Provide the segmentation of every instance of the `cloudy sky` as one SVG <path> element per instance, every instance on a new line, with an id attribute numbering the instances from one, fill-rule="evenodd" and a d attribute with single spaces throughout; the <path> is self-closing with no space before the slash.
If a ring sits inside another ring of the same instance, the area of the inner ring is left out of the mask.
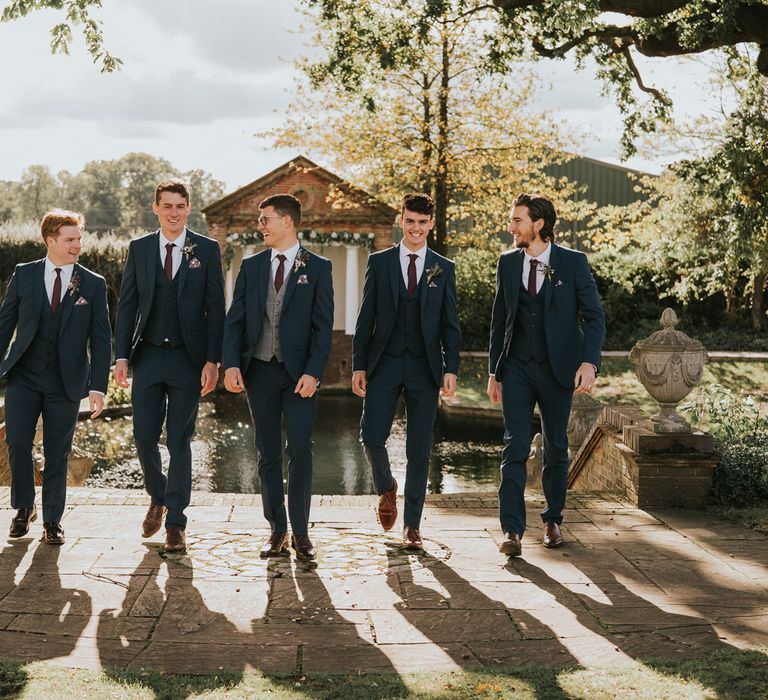
<path id="1" fill-rule="evenodd" d="M 295 72 L 291 61 L 311 50 L 299 29 L 302 22 L 297 0 L 219 0 L 214 4 L 198 0 L 106 0 L 98 16 L 103 20 L 106 43 L 111 52 L 125 61 L 121 71 L 108 75 L 98 73 L 78 36 L 70 56 L 51 56 L 49 29 L 62 19 L 55 11 L 38 12 L 15 22 L 0 25 L 0 54 L 2 97 L 0 101 L 0 179 L 17 180 L 30 164 L 46 164 L 53 170 L 78 171 L 88 160 L 117 158 L 140 150 L 167 159 L 180 170 L 203 168 L 225 182 L 229 191 L 245 184 L 294 156 L 296 152 L 272 150 L 270 143 L 256 139 L 253 133 L 278 125 L 288 106 Z M 578 73 L 566 62 L 545 62 L 536 65 L 553 88 L 540 96 L 542 107 L 555 111 L 565 124 L 585 134 L 582 154 L 619 163 L 620 119 L 610 97 L 600 96 L 600 87 L 589 70 Z M 647 81 L 672 89 L 678 115 L 697 114 L 711 107 L 704 86 L 705 69 L 690 61 L 669 60 L 642 64 Z M 635 158 L 624 165 L 657 172 L 663 160 Z"/>

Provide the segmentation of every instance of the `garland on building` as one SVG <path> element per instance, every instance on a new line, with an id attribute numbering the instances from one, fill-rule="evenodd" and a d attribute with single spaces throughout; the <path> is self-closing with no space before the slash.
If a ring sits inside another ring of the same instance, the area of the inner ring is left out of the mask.
<path id="1" fill-rule="evenodd" d="M 355 233 L 347 231 L 335 231 L 328 233 L 323 233 L 312 230 L 299 230 L 298 235 L 299 240 L 311 246 L 315 245 L 321 248 L 328 246 L 359 246 L 374 250 L 375 233 Z M 227 235 L 223 258 L 226 267 L 228 270 L 234 257 L 234 246 L 244 247 L 263 245 L 263 235 L 258 231 L 250 231 L 248 232 L 232 233 Z"/>

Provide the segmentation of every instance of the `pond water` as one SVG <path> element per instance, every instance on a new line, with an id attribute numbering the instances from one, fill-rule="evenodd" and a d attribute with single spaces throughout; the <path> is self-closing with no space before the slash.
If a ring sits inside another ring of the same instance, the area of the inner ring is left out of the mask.
<path id="1" fill-rule="evenodd" d="M 254 435 L 245 397 L 217 393 L 212 400 L 201 403 L 193 445 L 193 489 L 214 492 L 257 493 L 259 489 Z M 317 494 L 369 494 L 374 492 L 371 475 L 358 439 L 361 401 L 353 396 L 337 396 L 320 394 L 314 438 L 314 465 L 313 492 Z M 429 492 L 434 493 L 492 491 L 497 488 L 502 432 L 498 425 L 447 423 L 438 419 L 435 430 L 429 477 Z M 143 488 L 142 476 L 133 441 L 131 416 L 107 420 L 80 422 L 75 437 L 75 444 L 89 453 L 96 461 L 87 485 L 123 488 Z M 401 412 L 396 419 L 389 442 L 390 458 L 395 476 L 402 485 L 405 477 L 405 420 Z M 164 464 L 168 461 L 167 450 L 161 445 Z"/>

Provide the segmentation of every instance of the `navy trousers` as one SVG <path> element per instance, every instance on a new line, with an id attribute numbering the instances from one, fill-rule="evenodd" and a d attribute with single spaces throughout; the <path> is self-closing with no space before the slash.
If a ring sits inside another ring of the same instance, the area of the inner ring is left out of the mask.
<path id="1" fill-rule="evenodd" d="M 5 397 L 6 419 L 6 436 L 12 480 L 11 489 L 11 505 L 13 509 L 30 508 L 34 505 L 35 491 L 32 451 L 38 420 L 41 415 L 43 420 L 43 443 L 45 464 L 43 472 L 42 501 L 44 522 L 58 522 L 62 519 L 66 498 L 67 466 L 79 410 L 79 401 L 72 401 L 66 395 L 60 375 L 56 371 L 46 370 L 38 375 L 15 368 L 9 375 Z"/>
<path id="2" fill-rule="evenodd" d="M 539 362 L 535 359 L 523 361 L 507 356 L 503 367 L 502 380 L 502 405 L 505 429 L 501 468 L 501 481 L 499 491 L 500 521 L 503 532 L 513 532 L 522 537 L 526 526 L 526 516 L 524 494 L 527 474 L 526 465 L 531 445 L 531 428 L 534 406 L 538 403 L 542 422 L 543 454 L 542 484 L 547 505 L 540 514 L 544 522 L 561 523 L 566 494 L 568 461 L 567 428 L 574 389 L 565 389 L 557 382 L 547 361 Z"/>
<path id="3" fill-rule="evenodd" d="M 404 525 L 416 528 L 420 526 L 428 479 L 429 454 L 431 449 L 434 424 L 437 412 L 439 387 L 435 383 L 426 356 L 416 357 L 406 350 L 401 356 L 382 355 L 373 374 L 368 381 L 362 414 L 360 439 L 363 444 L 366 457 L 372 471 L 375 488 L 379 495 L 393 488 L 393 480 L 386 442 L 390 434 L 398 399 L 402 393 L 405 401 L 406 417 L 406 479 L 404 491 Z"/>
<path id="4" fill-rule="evenodd" d="M 312 458 L 313 434 L 316 409 L 316 396 L 305 398 L 294 392 L 296 381 L 291 378 L 282 363 L 273 358 L 270 362 L 253 359 L 244 375 L 247 397 L 255 433 L 255 444 L 259 454 L 258 469 L 264 516 L 270 524 L 272 533 L 287 533 L 288 520 L 286 514 L 282 464 L 282 434 L 281 425 L 284 421 L 288 462 L 288 513 L 293 534 L 299 536 L 307 534 L 310 511 L 313 464 Z"/>
<path id="5" fill-rule="evenodd" d="M 142 341 L 137 349 L 132 362 L 133 367 L 132 398 L 134 436 L 138 457 L 143 471 L 145 486 L 153 505 L 165 505 L 167 509 L 166 526 L 186 527 L 187 519 L 183 511 L 189 505 L 191 494 L 191 440 L 194 433 L 201 388 L 200 380 L 201 372 L 192 362 L 184 347 L 155 346 Z M 170 457 L 167 477 L 163 472 L 159 444 L 164 422 L 166 423 L 166 444 Z"/>

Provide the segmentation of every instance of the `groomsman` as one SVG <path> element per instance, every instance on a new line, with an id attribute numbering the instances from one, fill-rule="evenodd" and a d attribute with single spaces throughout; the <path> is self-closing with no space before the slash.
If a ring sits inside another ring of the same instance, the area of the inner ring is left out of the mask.
<path id="1" fill-rule="evenodd" d="M 567 429 L 573 393 L 590 393 L 600 362 L 601 347 L 605 333 L 604 314 L 595 281 L 583 253 L 554 244 L 556 212 L 552 202 L 542 196 L 523 194 L 515 200 L 508 230 L 514 237 L 515 249 L 502 254 L 499 259 L 490 337 L 488 396 L 493 404 L 501 401 L 505 426 L 499 494 L 500 518 L 504 538 L 499 550 L 508 556 L 520 556 L 526 524 L 525 500 L 526 465 L 531 443 L 531 427 L 534 405 L 538 404 L 542 422 L 543 454 L 542 482 L 546 504 L 540 515 L 544 524 L 543 545 L 549 548 L 561 547 L 565 543 L 560 528 L 565 503 L 568 465 Z"/>
<path id="2" fill-rule="evenodd" d="M 352 391 L 365 399 L 361 421 L 361 438 L 379 499 L 377 513 L 383 530 L 391 530 L 397 519 L 397 483 L 392 475 L 386 444 L 390 433 L 398 398 L 404 394 L 407 420 L 405 497 L 403 545 L 406 549 L 423 550 L 420 525 L 427 485 L 429 456 L 440 388 L 445 396 L 455 395 L 459 362 L 460 332 L 456 306 L 455 267 L 453 262 L 427 248 L 427 237 L 434 224 L 434 202 L 428 195 L 415 193 L 404 196 L 401 217 L 403 239 L 398 246 L 370 255 L 364 285 L 363 297 L 353 341 L 353 366 Z"/>
<path id="3" fill-rule="evenodd" d="M 168 178 L 157 185 L 152 207 L 159 220 L 160 230 L 130 242 L 117 310 L 115 380 L 119 387 L 128 387 L 128 367 L 133 368 L 132 399 L 135 444 L 151 503 L 142 526 L 142 537 L 150 537 L 160 530 L 165 515 L 165 552 L 183 552 L 186 548 L 185 530 L 187 521 L 184 511 L 189 504 L 191 491 L 191 441 L 195 428 L 199 399 L 214 389 L 218 378 L 225 310 L 223 278 L 220 248 L 216 241 L 186 229 L 186 222 L 190 212 L 190 198 L 185 182 Z M 158 444 L 165 421 L 170 460 L 167 477 L 163 472 Z"/>
<path id="4" fill-rule="evenodd" d="M 312 477 L 312 438 L 316 408 L 315 394 L 330 353 L 334 310 L 331 261 L 305 250 L 298 242 L 297 229 L 301 220 L 301 205 L 298 199 L 288 194 L 276 194 L 261 201 L 258 225 L 268 249 L 243 260 L 236 282 L 232 304 L 226 318 L 224 342 L 225 387 L 236 394 L 245 389 L 255 431 L 255 443 L 259 453 L 258 469 L 264 514 L 271 527 L 271 534 L 261 551 L 262 558 L 288 553 L 289 539 L 283 484 L 281 422 L 285 425 L 288 462 L 288 511 L 292 532 L 291 544 L 299 561 L 315 560 L 315 549 L 308 535 Z"/>
<path id="5" fill-rule="evenodd" d="M 107 288 L 104 278 L 77 264 L 85 218 L 77 212 L 55 209 L 44 215 L 41 224 L 41 234 L 47 249 L 46 258 L 17 265 L 9 283 L 0 311 L 0 378 L 8 378 L 5 399 L 6 433 L 11 473 L 11 505 L 17 512 L 11 523 L 9 537 L 23 537 L 37 516 L 32 451 L 38 420 L 42 413 L 44 460 L 42 495 L 43 511 L 43 542 L 59 546 L 65 542 L 61 521 L 65 506 L 68 461 L 81 399 L 88 396 L 92 419 L 102 413 L 108 382 L 111 353 L 111 336 L 107 303 Z M 6 351 L 15 331 L 15 338 L 6 357 Z"/>

